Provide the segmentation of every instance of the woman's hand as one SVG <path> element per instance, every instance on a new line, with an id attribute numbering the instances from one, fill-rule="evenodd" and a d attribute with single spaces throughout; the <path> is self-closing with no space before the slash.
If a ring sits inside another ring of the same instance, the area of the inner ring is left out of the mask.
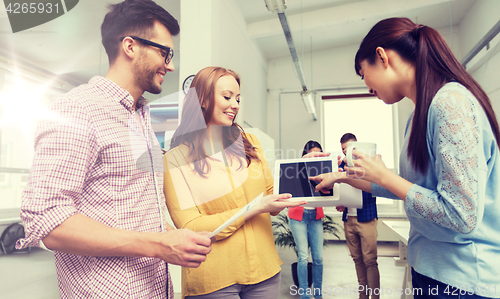
<path id="1" fill-rule="evenodd" d="M 362 179 L 371 182 L 381 185 L 382 179 L 386 177 L 389 173 L 393 173 L 385 165 L 382 160 L 381 155 L 369 156 L 358 150 L 353 150 L 353 156 L 358 159 L 353 159 L 354 166 L 350 167 L 346 165 L 344 169 L 346 173 L 348 178 Z"/>
<path id="2" fill-rule="evenodd" d="M 287 201 L 292 197 L 291 194 L 285 193 L 287 194 L 274 194 L 263 197 L 258 207 L 257 208 L 262 210 L 261 214 L 262 213 L 268 212 L 273 214 L 278 213 L 285 208 L 290 207 L 294 207 L 306 204 L 308 203 L 305 201 L 299 201 L 297 202 Z"/>
<path id="3" fill-rule="evenodd" d="M 320 183 L 316 185 L 315 189 L 317 192 L 321 192 L 327 194 L 329 194 L 335 183 L 340 183 L 343 179 L 347 178 L 346 173 L 344 172 L 331 172 L 329 173 L 321 174 L 317 176 L 313 177 L 309 177 L 309 180 L 318 182 Z"/>
<path id="4" fill-rule="evenodd" d="M 287 194 L 273 194 L 265 196 L 256 207 L 252 209 L 244 216 L 246 221 L 255 216 L 262 213 L 271 213 L 272 215 L 276 215 L 285 208 L 290 207 L 294 207 L 306 204 L 308 203 L 305 201 L 292 202 L 287 200 L 291 198 L 291 194 L 285 193 Z"/>
<path id="5" fill-rule="evenodd" d="M 345 166 L 345 172 L 347 175 L 347 181 L 350 185 L 371 193 L 371 183 L 374 183 L 388 190 L 404 201 L 408 192 L 413 184 L 398 175 L 387 168 L 383 162 L 380 155 L 370 156 L 356 150 L 353 150 L 353 156 L 357 157 L 357 159 L 353 159 L 354 167 Z M 354 179 L 362 179 L 360 180 L 352 180 Z"/>

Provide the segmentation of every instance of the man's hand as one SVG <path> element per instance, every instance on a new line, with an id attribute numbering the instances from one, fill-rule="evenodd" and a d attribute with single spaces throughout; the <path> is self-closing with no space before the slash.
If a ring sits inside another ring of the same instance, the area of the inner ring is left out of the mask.
<path id="1" fill-rule="evenodd" d="M 185 267 L 195 268 L 200 266 L 200 264 L 206 260 L 206 256 L 210 253 L 212 240 L 208 237 L 208 233 L 197 233 L 187 229 L 178 229 L 176 230 L 170 230 L 162 233 L 159 242 L 160 247 L 158 251 L 157 257 L 171 264 L 179 265 Z"/>
<path id="2" fill-rule="evenodd" d="M 345 206 L 336 206 L 336 210 L 339 212 L 344 212 L 345 208 Z"/>
<path id="3" fill-rule="evenodd" d="M 177 229 L 168 223 L 165 223 L 165 227 L 167 231 L 173 230 Z"/>

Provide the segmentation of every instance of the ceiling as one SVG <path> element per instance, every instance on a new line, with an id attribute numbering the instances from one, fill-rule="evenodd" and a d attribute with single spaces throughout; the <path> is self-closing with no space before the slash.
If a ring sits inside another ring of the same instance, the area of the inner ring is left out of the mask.
<path id="1" fill-rule="evenodd" d="M 459 24 L 476 0 L 292 0 L 287 0 L 286 13 L 296 48 L 299 53 L 319 50 L 359 43 L 363 37 L 376 22 L 384 18 L 396 16 L 408 17 L 415 21 L 436 28 L 446 27 Z M 0 44 L 0 55 L 22 60 L 51 73 L 63 76 L 66 80 L 76 84 L 88 81 L 90 77 L 96 74 L 104 75 L 108 68 L 106 55 L 101 45 L 100 26 L 106 12 L 106 5 L 117 1 L 101 0 L 81 0 L 75 8 L 55 20 L 21 32 L 13 34 L 4 7 L 0 5 L 0 36 L 3 40 Z M 263 0 L 233 0 L 240 9 L 246 21 L 248 34 L 257 44 L 266 59 L 290 56 L 289 50 L 277 15 L 268 11 Z M 172 0 L 155 0 L 178 18 L 180 14 L 180 2 Z"/>
<path id="2" fill-rule="evenodd" d="M 380 20 L 389 17 L 408 17 L 414 21 L 436 28 L 448 27 L 452 25 L 458 25 L 475 1 L 466 0 L 331 0 L 286 0 L 287 7 L 285 11 L 292 33 L 297 52 L 307 52 L 360 43 L 362 39 L 373 25 Z M 255 40 L 267 59 L 281 57 L 289 53 L 288 47 L 276 13 L 271 13 L 267 10 L 263 0 L 252 1 L 244 0 L 236 0 L 247 22 L 248 35 Z"/>

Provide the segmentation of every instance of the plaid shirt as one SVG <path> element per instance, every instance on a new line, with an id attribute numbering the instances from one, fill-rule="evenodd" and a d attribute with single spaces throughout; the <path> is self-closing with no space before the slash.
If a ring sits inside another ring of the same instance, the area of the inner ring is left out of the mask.
<path id="1" fill-rule="evenodd" d="M 38 124 L 35 141 L 35 155 L 28 184 L 23 194 L 21 213 L 27 237 L 18 241 L 18 247 L 41 246 L 41 240 L 52 230 L 72 215 L 80 213 L 111 227 L 142 232 L 164 232 L 166 207 L 163 192 L 163 167 L 161 149 L 151 128 L 148 101 L 141 97 L 137 103 L 137 112 L 133 111 L 133 97 L 125 90 L 106 78 L 94 77 L 87 84 L 77 87 L 54 103 L 52 117 L 45 119 Z M 61 298 L 173 298 L 173 290 L 166 263 L 159 259 L 143 257 L 107 257 L 81 256 L 55 251 L 55 261 Z M 144 133 L 134 116 L 138 112 L 144 128 Z"/>

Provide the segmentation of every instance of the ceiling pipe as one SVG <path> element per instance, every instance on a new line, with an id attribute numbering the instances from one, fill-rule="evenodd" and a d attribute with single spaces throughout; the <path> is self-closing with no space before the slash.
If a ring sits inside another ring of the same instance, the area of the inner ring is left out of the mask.
<path id="1" fill-rule="evenodd" d="M 307 88 L 304 75 L 303 70 L 301 65 L 295 48 L 294 43 L 289 26 L 285 13 L 284 12 L 282 13 L 278 13 L 278 16 L 283 29 L 283 30 L 288 46 L 291 55 L 301 84 L 303 91 L 307 91 Z"/>
<path id="2" fill-rule="evenodd" d="M 466 67 L 467 63 L 471 61 L 484 47 L 488 47 L 489 43 L 492 39 L 496 37 L 496 35 L 500 33 L 500 21 L 498 21 L 486 34 L 470 51 L 470 52 L 465 55 L 461 62 L 462 66 Z"/>
<path id="3" fill-rule="evenodd" d="M 273 12 L 277 12 L 280 22 L 282 26 L 283 30 L 295 67 L 298 77 L 302 87 L 301 97 L 307 112 L 311 113 L 314 121 L 318 120 L 317 119 L 316 111 L 314 101 L 314 94 L 307 89 L 304 73 L 297 54 L 294 44 L 289 25 L 284 11 L 286 8 L 286 4 L 285 0 L 264 0 L 269 11 Z"/>

